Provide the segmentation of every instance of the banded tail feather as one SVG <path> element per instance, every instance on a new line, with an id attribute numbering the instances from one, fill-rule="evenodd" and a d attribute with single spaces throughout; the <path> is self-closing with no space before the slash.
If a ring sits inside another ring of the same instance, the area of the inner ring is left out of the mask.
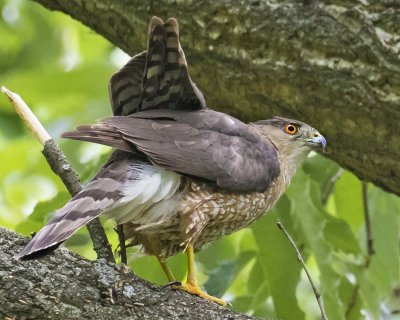
<path id="1" fill-rule="evenodd" d="M 52 218 L 30 241 L 15 257 L 26 260 L 38 258 L 55 250 L 59 245 L 70 237 L 80 228 L 101 214 L 107 218 L 113 218 L 117 224 L 123 224 L 129 221 L 136 222 L 142 230 L 148 228 L 153 228 L 167 219 L 175 212 L 177 202 L 174 197 L 181 183 L 181 175 L 152 165 L 144 155 L 129 153 L 122 151 L 115 151 L 97 175 Z"/>
<path id="2" fill-rule="evenodd" d="M 127 115 L 145 110 L 165 108 L 177 110 L 196 110 L 206 107 L 203 95 L 189 76 L 186 59 L 179 41 L 179 27 L 177 21 L 172 18 L 164 22 L 157 17 L 153 17 L 150 22 L 148 33 L 148 47 L 146 51 L 135 56 L 119 71 L 112 76 L 109 85 L 109 92 L 114 115 Z"/>
<path id="3" fill-rule="evenodd" d="M 123 196 L 122 190 L 124 185 L 128 179 L 132 179 L 133 173 L 129 174 L 127 169 L 129 158 L 125 152 L 117 151 L 112 154 L 109 160 L 92 180 L 61 209 L 57 213 L 30 241 L 16 257 L 22 259 L 33 259 L 38 258 L 54 250 L 80 228 L 88 223 L 110 207 Z"/>
<path id="4" fill-rule="evenodd" d="M 22 259 L 34 259 L 46 254 L 56 249 L 60 244 L 66 240 L 81 227 L 85 225 L 98 216 L 104 211 L 109 208 L 119 199 L 123 196 L 121 190 L 126 180 L 123 173 L 126 168 L 123 168 L 124 164 L 120 159 L 121 152 L 114 154 L 94 179 L 90 182 L 61 209 L 54 216 L 30 241 L 16 257 Z"/>

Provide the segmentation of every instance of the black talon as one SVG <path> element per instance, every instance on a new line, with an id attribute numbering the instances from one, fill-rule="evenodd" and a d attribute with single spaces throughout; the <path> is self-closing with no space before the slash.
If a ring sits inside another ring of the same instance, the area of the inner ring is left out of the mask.
<path id="1" fill-rule="evenodd" d="M 173 286 L 181 286 L 182 284 L 182 282 L 180 281 L 174 281 L 170 282 L 165 285 L 160 289 L 163 290 L 166 288 Z"/>

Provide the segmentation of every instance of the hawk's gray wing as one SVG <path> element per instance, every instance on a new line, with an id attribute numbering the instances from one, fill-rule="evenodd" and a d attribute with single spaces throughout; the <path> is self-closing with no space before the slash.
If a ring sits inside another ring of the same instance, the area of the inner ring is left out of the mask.
<path id="1" fill-rule="evenodd" d="M 177 111 L 164 109 L 136 113 L 129 116 L 108 118 L 95 125 L 79 126 L 75 132 L 64 133 L 63 137 L 100 143 L 124 150 L 141 151 L 154 163 L 164 168 L 192 176 L 216 182 L 219 187 L 236 191 L 265 191 L 280 172 L 279 162 L 276 150 L 272 143 L 253 132 L 249 126 L 228 115 L 208 109 L 204 109 L 197 111 Z"/>
<path id="2" fill-rule="evenodd" d="M 150 22 L 149 26 L 148 45 L 148 50 L 133 57 L 122 69 L 112 76 L 109 85 L 109 92 L 114 115 L 128 115 L 140 111 L 151 109 L 165 108 L 179 110 L 193 110 L 200 109 L 205 107 L 205 101 L 203 95 L 189 76 L 187 64 L 184 53 L 179 42 L 179 27 L 176 19 L 169 19 L 165 23 L 157 17 L 153 17 Z"/>

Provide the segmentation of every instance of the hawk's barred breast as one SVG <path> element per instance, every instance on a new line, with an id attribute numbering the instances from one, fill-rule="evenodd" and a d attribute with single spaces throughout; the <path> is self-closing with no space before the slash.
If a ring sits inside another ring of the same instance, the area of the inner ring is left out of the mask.
<path id="1" fill-rule="evenodd" d="M 224 190 L 201 180 L 184 177 L 176 193 L 169 201 L 169 207 L 173 206 L 175 210 L 165 210 L 160 206 L 157 213 L 151 213 L 151 217 L 146 217 L 147 212 L 143 212 L 142 221 L 149 221 L 141 225 L 137 218 L 125 223 L 124 230 L 127 238 L 131 239 L 130 245 L 137 245 L 142 244 L 148 253 L 153 253 L 151 248 L 146 248 L 146 244 L 141 242 L 144 237 L 157 237 L 161 250 L 157 255 L 164 259 L 183 251 L 187 244 L 192 243 L 197 251 L 205 244 L 232 233 L 245 227 L 272 208 L 284 190 L 284 183 L 277 181 L 273 182 L 270 188 L 263 192 L 235 192 Z M 155 214 L 159 218 L 158 223 L 150 222 Z M 132 206 L 132 214 L 138 211 Z"/>

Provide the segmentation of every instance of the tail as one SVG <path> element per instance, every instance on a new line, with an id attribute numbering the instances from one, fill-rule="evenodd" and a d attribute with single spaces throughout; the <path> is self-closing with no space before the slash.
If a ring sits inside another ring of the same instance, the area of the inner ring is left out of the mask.
<path id="1" fill-rule="evenodd" d="M 193 110 L 205 108 L 205 101 L 203 95 L 189 76 L 186 58 L 179 41 L 179 25 L 175 18 L 168 19 L 165 23 L 158 17 L 153 17 L 149 23 L 147 52 L 143 52 L 133 57 L 122 69 L 112 76 L 109 85 L 109 92 L 114 115 L 128 115 L 140 111 L 163 108 L 179 110 Z"/>
<path id="2" fill-rule="evenodd" d="M 121 191 L 124 184 L 127 178 L 125 173 L 128 171 L 128 160 L 122 160 L 120 156 L 124 152 L 116 152 L 93 180 L 87 185 L 62 208 L 56 214 L 30 241 L 16 257 L 20 259 L 32 259 L 40 257 L 54 250 L 80 228 L 88 223 L 110 207 L 122 196 Z"/>

